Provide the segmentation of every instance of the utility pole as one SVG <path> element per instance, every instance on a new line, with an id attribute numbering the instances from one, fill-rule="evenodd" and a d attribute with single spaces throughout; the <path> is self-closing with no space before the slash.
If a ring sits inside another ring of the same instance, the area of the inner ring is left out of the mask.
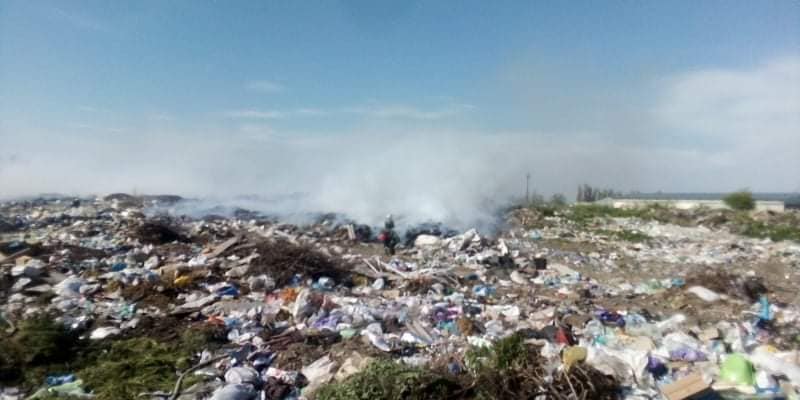
<path id="1" fill-rule="evenodd" d="M 527 173 L 526 176 L 526 203 L 528 204 L 530 203 L 529 190 L 530 177 L 530 173 Z"/>

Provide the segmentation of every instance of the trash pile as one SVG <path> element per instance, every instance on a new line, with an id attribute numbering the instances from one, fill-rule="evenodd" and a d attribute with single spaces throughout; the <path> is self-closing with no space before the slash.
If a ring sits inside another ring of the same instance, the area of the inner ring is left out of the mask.
<path id="1" fill-rule="evenodd" d="M 258 399 L 458 399 L 481 398 L 633 399 L 758 398 L 798 398 L 800 383 L 800 242 L 745 238 L 720 227 L 686 226 L 635 218 L 602 218 L 579 225 L 557 215 L 544 216 L 523 208 L 509 213 L 506 230 L 490 237 L 474 229 L 458 231 L 431 223 L 407 228 L 393 255 L 383 251 L 376 228 L 324 215 L 311 225 L 296 226 L 248 211 L 233 217 L 194 218 L 151 212 L 157 202 L 180 202 L 173 196 L 145 198 L 119 194 L 102 198 L 17 200 L 0 206 L 0 400 L 67 398 L 126 399 L 138 398 L 239 400 Z"/>

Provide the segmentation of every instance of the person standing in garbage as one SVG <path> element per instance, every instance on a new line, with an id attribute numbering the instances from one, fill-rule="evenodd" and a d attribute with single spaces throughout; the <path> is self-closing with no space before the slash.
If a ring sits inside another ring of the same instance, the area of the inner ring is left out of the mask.
<path id="1" fill-rule="evenodd" d="M 379 240 L 383 243 L 385 252 L 389 255 L 395 255 L 395 248 L 399 240 L 398 236 L 394 231 L 394 226 L 395 226 L 392 215 L 390 213 L 386 218 L 383 229 L 379 235 Z"/>

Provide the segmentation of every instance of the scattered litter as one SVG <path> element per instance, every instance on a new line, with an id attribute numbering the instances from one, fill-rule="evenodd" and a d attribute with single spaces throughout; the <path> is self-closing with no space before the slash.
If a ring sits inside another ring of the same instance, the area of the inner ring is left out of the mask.
<path id="1" fill-rule="evenodd" d="M 304 225 L 287 224 L 256 212 L 238 209 L 231 217 L 174 215 L 154 206 L 154 198 L 118 194 L 103 198 L 74 201 L 44 200 L 0 203 L 0 329 L 0 399 L 109 396 L 123 400 L 143 398 L 236 400 L 377 398 L 401 386 L 407 398 L 488 398 L 651 399 L 688 400 L 710 395 L 797 398 L 800 381 L 800 312 L 795 285 L 800 277 L 800 244 L 743 237 L 704 211 L 657 211 L 659 218 L 575 218 L 573 207 L 542 216 L 534 209 L 513 209 L 496 233 L 475 229 L 454 230 L 437 223 L 398 227 L 390 216 L 383 226 L 363 225 L 339 215 L 321 215 Z M 97 386 L 111 373 L 124 384 Z M 39 373 L 33 382 L 21 370 Z"/>

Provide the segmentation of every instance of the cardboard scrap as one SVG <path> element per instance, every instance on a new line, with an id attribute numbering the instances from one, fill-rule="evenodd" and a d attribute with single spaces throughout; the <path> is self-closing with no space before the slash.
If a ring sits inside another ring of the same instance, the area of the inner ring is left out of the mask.
<path id="1" fill-rule="evenodd" d="M 237 235 L 218 245 L 212 248 L 207 248 L 204 252 L 209 259 L 218 257 L 230 248 L 241 240 L 241 236 Z"/>
<path id="2" fill-rule="evenodd" d="M 713 391 L 709 385 L 705 381 L 700 373 L 694 373 L 683 378 L 671 384 L 666 385 L 661 388 L 663 395 L 669 400 L 697 400 L 712 393 Z"/>

